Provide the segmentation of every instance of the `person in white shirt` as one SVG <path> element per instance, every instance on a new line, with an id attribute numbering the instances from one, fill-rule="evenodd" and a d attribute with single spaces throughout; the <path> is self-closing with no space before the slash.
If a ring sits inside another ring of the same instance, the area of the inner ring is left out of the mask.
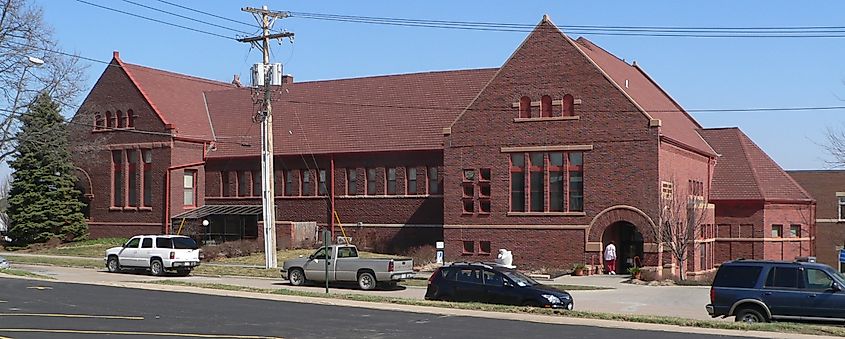
<path id="1" fill-rule="evenodd" d="M 604 253 L 604 258 L 606 265 L 606 272 L 611 275 L 615 275 L 616 263 L 617 256 L 616 253 L 616 248 L 612 240 L 606 247 Z"/>

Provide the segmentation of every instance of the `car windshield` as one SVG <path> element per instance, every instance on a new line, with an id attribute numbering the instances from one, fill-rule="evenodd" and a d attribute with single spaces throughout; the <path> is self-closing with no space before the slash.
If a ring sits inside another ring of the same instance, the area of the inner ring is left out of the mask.
<path id="1" fill-rule="evenodd" d="M 191 238 L 187 238 L 177 237 L 178 238 L 173 238 L 173 248 L 178 249 L 197 249 L 197 245 L 195 241 Z"/>
<path id="2" fill-rule="evenodd" d="M 539 284 L 538 282 L 527 276 L 517 271 L 503 270 L 502 273 L 517 284 L 519 287 L 531 286 Z"/>

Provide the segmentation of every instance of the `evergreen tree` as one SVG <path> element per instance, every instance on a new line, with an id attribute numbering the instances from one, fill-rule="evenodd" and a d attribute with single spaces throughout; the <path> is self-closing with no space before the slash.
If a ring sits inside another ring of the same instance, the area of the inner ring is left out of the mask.
<path id="1" fill-rule="evenodd" d="M 10 236 L 15 243 L 23 245 L 38 242 L 44 242 L 56 236 L 68 239 L 84 237 L 87 233 L 87 228 L 82 211 L 84 204 L 78 198 L 80 193 L 75 187 L 76 178 L 73 173 L 74 169 L 68 147 L 68 138 L 65 124 L 59 112 L 58 106 L 47 93 L 41 93 L 21 118 L 22 125 L 16 136 L 17 146 L 9 165 L 12 169 L 12 185 L 8 200 L 9 204 L 7 212 L 11 223 L 8 230 Z"/>

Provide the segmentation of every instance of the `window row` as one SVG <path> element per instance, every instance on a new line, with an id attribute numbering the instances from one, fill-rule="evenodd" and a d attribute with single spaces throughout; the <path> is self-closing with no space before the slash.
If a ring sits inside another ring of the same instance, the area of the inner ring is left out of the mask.
<path id="1" fill-rule="evenodd" d="M 771 230 L 771 238 L 784 238 L 784 225 L 778 224 L 773 224 Z M 789 233 L 788 237 L 795 238 L 800 238 L 802 235 L 801 224 L 792 224 L 789 228 Z"/>
<path id="2" fill-rule="evenodd" d="M 553 100 L 551 96 L 544 94 L 539 102 L 534 101 L 528 96 L 521 97 L 518 105 L 519 111 L 518 118 L 538 118 L 551 117 L 574 116 L 575 105 L 575 101 L 573 96 L 569 94 L 565 94 L 561 100 Z"/>
<path id="3" fill-rule="evenodd" d="M 463 214 L 480 214 L 485 215 L 491 213 L 491 177 L 492 173 L 490 168 L 480 168 L 476 173 L 476 169 L 464 169 L 462 183 L 462 204 Z"/>
<path id="4" fill-rule="evenodd" d="M 385 167 L 380 168 L 350 168 L 339 171 L 343 176 L 343 187 L 335 194 L 348 196 L 363 195 L 433 195 L 442 194 L 442 180 L 437 167 Z M 327 181 L 331 179 L 327 170 L 322 169 L 308 170 L 291 169 L 277 172 L 274 181 L 276 196 L 327 196 L 329 189 Z M 261 176 L 259 171 L 223 171 L 221 175 L 221 196 L 256 197 L 261 196 Z M 404 186 L 400 193 L 399 179 L 404 181 Z"/>
<path id="5" fill-rule="evenodd" d="M 152 207 L 152 187 L 153 183 L 151 163 L 152 165 L 152 150 L 148 149 L 129 149 L 125 150 L 112 150 L 112 179 L 111 202 L 111 207 Z"/>
<path id="6" fill-rule="evenodd" d="M 688 190 L 689 194 L 693 196 L 700 197 L 704 196 L 704 185 L 702 181 L 694 180 L 688 180 Z"/>
<path id="7" fill-rule="evenodd" d="M 462 255 L 491 255 L 491 241 L 478 241 L 464 240 L 462 242 L 463 246 L 462 251 Z"/>
<path id="8" fill-rule="evenodd" d="M 510 157 L 510 212 L 583 212 L 584 194 L 583 152 L 531 152 L 529 153 L 512 153 Z"/>
<path id="9" fill-rule="evenodd" d="M 110 111 L 106 111 L 104 115 L 99 112 L 95 112 L 94 130 L 99 130 L 121 128 L 134 128 L 136 116 L 131 108 L 124 113 L 120 109 L 113 113 Z"/>

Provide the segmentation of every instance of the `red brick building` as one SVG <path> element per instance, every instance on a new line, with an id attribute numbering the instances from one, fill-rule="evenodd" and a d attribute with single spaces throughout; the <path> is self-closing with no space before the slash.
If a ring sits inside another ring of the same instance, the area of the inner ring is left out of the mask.
<path id="1" fill-rule="evenodd" d="M 387 251 L 445 241 L 447 260 L 492 260 L 500 247 L 513 250 L 516 265 L 532 267 L 568 267 L 577 262 L 600 264 L 602 248 L 612 239 L 617 244 L 623 268 L 630 264 L 672 268 L 673 260 L 651 236 L 652 226 L 659 222 L 660 200 L 668 193 L 677 192 L 709 208 L 707 218 L 686 265 L 692 274 L 705 272 L 733 254 L 721 255 L 719 241 L 735 242 L 752 236 L 764 240 L 752 255 L 769 258 L 803 253 L 812 241 L 812 222 L 801 223 L 799 248 L 774 249 L 763 228 L 779 213 L 793 217 L 796 208 L 812 206 L 812 199 L 750 199 L 721 210 L 710 195 L 731 180 L 715 180 L 723 167 L 720 152 L 706 138 L 716 130 L 705 130 L 636 64 L 629 64 L 583 38 L 572 40 L 545 18 L 500 68 L 433 72 L 308 82 L 287 81 L 273 91 L 276 205 L 278 221 L 313 221 L 330 227 L 339 221 L 358 244 Z M 116 54 L 75 117 L 72 134 L 78 146 L 89 151 L 77 154 L 81 185 L 91 202 L 89 220 L 92 236 L 171 232 L 183 229 L 208 239 L 247 239 L 260 237 L 259 127 L 252 119 L 258 109 L 252 89 L 124 63 Z M 737 223 L 754 225 L 754 235 L 720 238 L 716 225 L 723 219 L 758 214 Z M 754 174 L 758 166 L 789 178 L 770 160 L 730 157 L 751 170 L 736 175 Z M 803 192 L 791 180 L 771 182 L 775 190 L 788 183 L 790 193 Z M 211 222 L 208 229 L 199 226 L 202 218 Z M 757 147 L 754 157 L 766 156 Z"/>
<path id="2" fill-rule="evenodd" d="M 819 261 L 845 272 L 845 267 L 839 261 L 839 251 L 845 244 L 845 170 L 798 170 L 787 172 L 791 177 L 807 190 L 817 203 L 815 218 L 815 254 Z"/>

